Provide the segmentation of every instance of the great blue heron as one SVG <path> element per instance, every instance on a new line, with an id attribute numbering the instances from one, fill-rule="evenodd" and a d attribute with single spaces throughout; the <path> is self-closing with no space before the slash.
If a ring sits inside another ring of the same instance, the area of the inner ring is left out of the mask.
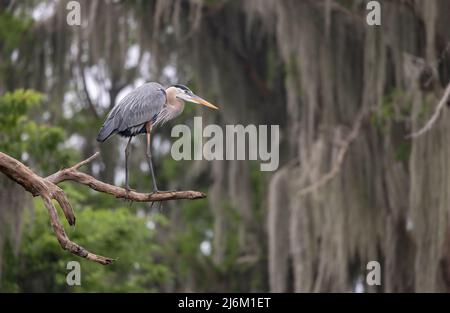
<path id="1" fill-rule="evenodd" d="M 146 158 L 151 172 L 153 184 L 153 191 L 158 192 L 152 161 L 151 150 L 151 133 L 152 127 L 159 125 L 180 115 L 184 108 L 184 101 L 201 104 L 214 109 L 218 109 L 217 107 L 193 93 L 190 89 L 183 85 L 177 84 L 164 89 L 160 84 L 153 82 L 148 82 L 137 88 L 125 96 L 109 113 L 97 137 L 97 141 L 103 142 L 112 135 L 116 133 L 122 136 L 129 138 L 125 151 L 125 165 L 126 171 L 125 178 L 125 182 L 127 193 L 130 189 L 128 181 L 128 161 L 130 150 L 130 144 L 133 137 L 142 133 L 146 133 Z"/>

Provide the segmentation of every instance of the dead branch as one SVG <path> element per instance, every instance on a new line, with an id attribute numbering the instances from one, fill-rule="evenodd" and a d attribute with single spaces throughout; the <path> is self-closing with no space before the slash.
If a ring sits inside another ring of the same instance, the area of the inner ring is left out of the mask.
<path id="1" fill-rule="evenodd" d="M 57 184 L 64 181 L 73 181 L 87 186 L 94 190 L 112 195 L 118 198 L 126 198 L 134 201 L 147 202 L 183 199 L 194 199 L 205 198 L 206 194 L 196 191 L 175 191 L 151 193 L 140 193 L 133 191 L 128 192 L 122 188 L 102 182 L 89 175 L 77 171 L 80 167 L 90 162 L 100 154 L 98 152 L 86 159 L 69 168 L 61 170 L 45 178 L 39 176 L 19 161 L 4 153 L 0 152 L 0 171 L 14 181 L 22 186 L 34 196 L 40 196 L 43 200 L 44 204 L 48 211 L 53 229 L 58 241 L 62 248 L 74 254 L 92 261 L 105 265 L 112 263 L 113 259 L 94 254 L 88 251 L 70 240 L 64 230 L 60 222 L 54 205 L 52 200 L 56 200 L 70 225 L 75 225 L 75 215 L 72 207 L 65 193 Z"/>
<path id="2" fill-rule="evenodd" d="M 323 175 L 316 181 L 305 187 L 299 190 L 299 197 L 302 197 L 320 188 L 326 184 L 334 178 L 339 172 L 341 168 L 346 155 L 350 145 L 358 136 L 361 128 L 362 122 L 366 115 L 369 110 L 363 108 L 358 114 L 350 132 L 346 138 L 340 143 L 340 149 L 338 152 L 337 158 L 332 167 L 330 171 Z"/>
<path id="3" fill-rule="evenodd" d="M 441 112 L 450 99 L 450 84 L 449 82 L 443 96 L 437 106 L 432 116 L 425 125 L 425 126 L 420 129 L 419 131 L 412 133 L 411 134 L 406 137 L 408 138 L 416 138 L 420 136 L 431 129 L 434 124 L 437 120 L 440 115 Z"/>

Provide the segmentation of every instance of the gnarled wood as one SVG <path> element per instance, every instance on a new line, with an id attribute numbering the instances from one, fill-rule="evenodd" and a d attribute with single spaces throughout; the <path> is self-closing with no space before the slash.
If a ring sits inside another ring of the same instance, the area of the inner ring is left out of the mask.
<path id="1" fill-rule="evenodd" d="M 61 170 L 45 178 L 39 176 L 21 162 L 4 153 L 0 152 L 0 171 L 14 181 L 22 186 L 34 196 L 40 196 L 43 200 L 49 214 L 52 226 L 58 241 L 62 248 L 74 254 L 92 261 L 105 265 L 113 263 L 113 259 L 94 254 L 70 240 L 66 234 L 59 220 L 55 207 L 52 202 L 52 199 L 56 200 L 60 206 L 70 226 L 75 224 L 76 218 L 72 207 L 65 193 L 57 184 L 64 181 L 73 181 L 87 186 L 94 190 L 112 195 L 118 198 L 126 198 L 134 201 L 145 202 L 161 201 L 181 199 L 198 199 L 207 197 L 204 193 L 196 191 L 174 191 L 151 193 L 141 193 L 133 191 L 128 192 L 123 188 L 108 184 L 98 180 L 87 174 L 77 171 L 80 167 L 90 162 L 100 154 L 98 152 L 86 159 L 69 168 Z"/>

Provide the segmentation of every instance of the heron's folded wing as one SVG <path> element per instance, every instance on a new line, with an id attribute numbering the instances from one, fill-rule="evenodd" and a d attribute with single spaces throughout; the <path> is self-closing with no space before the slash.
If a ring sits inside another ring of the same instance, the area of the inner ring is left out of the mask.
<path id="1" fill-rule="evenodd" d="M 162 109 L 166 101 L 166 95 L 162 86 L 157 83 L 147 83 L 130 92 L 118 105 L 118 110 L 114 117 L 117 127 L 117 131 L 122 131 L 128 128 L 143 124 L 153 119 Z"/>

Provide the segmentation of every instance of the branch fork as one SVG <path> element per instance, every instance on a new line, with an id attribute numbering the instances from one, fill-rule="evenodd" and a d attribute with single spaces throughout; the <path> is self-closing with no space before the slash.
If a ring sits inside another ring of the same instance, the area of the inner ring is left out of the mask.
<path id="1" fill-rule="evenodd" d="M 95 159 L 99 154 L 99 152 L 69 168 L 63 169 L 45 178 L 39 176 L 19 161 L 4 153 L 0 152 L 0 171 L 17 183 L 23 186 L 25 190 L 29 192 L 34 196 L 40 196 L 43 200 L 44 204 L 48 211 L 50 218 L 52 227 L 59 242 L 62 248 L 76 255 L 104 265 L 111 264 L 114 259 L 94 254 L 70 240 L 65 232 L 60 221 L 55 207 L 52 200 L 55 200 L 60 206 L 69 225 L 75 225 L 76 219 L 73 209 L 65 193 L 58 185 L 60 183 L 64 181 L 73 181 L 86 186 L 99 192 L 109 194 L 119 198 L 123 198 L 140 202 L 150 202 L 183 199 L 198 199 L 207 197 L 204 193 L 196 191 L 176 191 L 149 193 L 141 193 L 133 191 L 127 191 L 126 189 L 102 182 L 87 174 L 78 171 L 79 168 Z"/>

